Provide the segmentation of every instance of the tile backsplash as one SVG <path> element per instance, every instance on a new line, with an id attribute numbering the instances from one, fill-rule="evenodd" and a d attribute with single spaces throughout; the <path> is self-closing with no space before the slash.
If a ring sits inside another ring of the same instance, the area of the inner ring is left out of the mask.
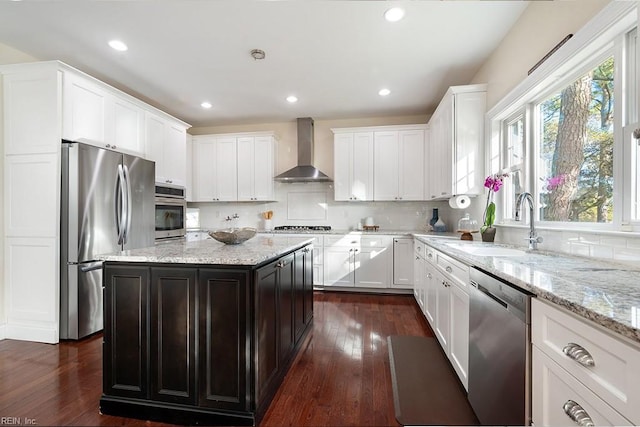
<path id="1" fill-rule="evenodd" d="M 569 231 L 540 227 L 537 233 L 545 239 L 539 244 L 538 249 L 565 253 L 575 255 L 629 263 L 640 263 L 640 236 L 635 233 L 620 232 L 582 231 Z M 529 230 L 528 227 L 499 226 L 496 242 L 525 246 Z"/>
<path id="2" fill-rule="evenodd" d="M 335 229 L 348 230 L 357 228 L 358 223 L 368 217 L 373 217 L 375 224 L 380 227 L 380 231 L 389 230 L 423 230 L 432 215 L 432 208 L 438 208 L 449 230 L 453 230 L 451 225 L 459 219 L 448 218 L 450 209 L 447 202 L 340 202 L 334 201 L 334 192 L 332 183 L 297 183 L 293 184 L 275 183 L 275 201 L 258 203 L 254 202 L 232 203 L 189 203 L 189 207 L 197 207 L 200 211 L 200 226 L 204 229 L 224 228 L 230 225 L 224 219 L 238 213 L 239 218 L 236 225 L 264 229 L 264 223 L 261 213 L 267 211 L 273 211 L 272 225 L 329 225 Z"/>

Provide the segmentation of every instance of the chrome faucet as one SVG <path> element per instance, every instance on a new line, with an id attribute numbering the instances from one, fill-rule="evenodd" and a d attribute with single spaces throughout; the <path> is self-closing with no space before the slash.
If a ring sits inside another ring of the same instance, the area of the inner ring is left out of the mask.
<path id="1" fill-rule="evenodd" d="M 527 192 L 522 192 L 518 197 L 516 201 L 515 210 L 515 220 L 520 222 L 521 218 L 520 212 L 522 204 L 524 200 L 527 200 L 530 209 L 529 210 L 530 230 L 528 239 L 528 248 L 532 250 L 537 249 L 537 244 L 542 243 L 543 239 L 541 236 L 538 236 L 534 226 L 534 200 L 532 195 Z"/>

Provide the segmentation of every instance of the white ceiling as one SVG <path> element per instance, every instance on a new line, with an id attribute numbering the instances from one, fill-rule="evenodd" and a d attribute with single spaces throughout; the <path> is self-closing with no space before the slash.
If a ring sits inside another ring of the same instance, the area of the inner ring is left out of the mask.
<path id="1" fill-rule="evenodd" d="M 195 126 L 287 121 L 306 116 L 322 119 L 428 114 L 432 112 L 448 86 L 468 83 L 527 6 L 527 1 L 298 1 L 205 0 L 157 1 L 5 1 L 0 2 L 0 42 L 43 60 L 58 59 L 152 104 Z M 385 22 L 383 12 L 392 5 L 402 6 L 406 11 L 405 19 L 396 23 Z M 112 50 L 106 42 L 116 38 L 128 43 L 129 51 L 122 53 Z M 266 51 L 266 59 L 257 62 L 249 54 L 254 47 Z M 300 102 L 290 105 L 284 98 L 295 93 Z M 380 97 L 377 93 L 384 86 L 392 91 L 388 97 Z M 203 110 L 199 104 L 206 100 L 214 104 L 210 110 Z"/>

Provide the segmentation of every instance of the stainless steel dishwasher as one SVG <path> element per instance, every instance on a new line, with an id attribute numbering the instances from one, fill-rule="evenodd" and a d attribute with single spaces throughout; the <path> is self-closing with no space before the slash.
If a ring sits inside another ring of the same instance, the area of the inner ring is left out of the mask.
<path id="1" fill-rule="evenodd" d="M 531 294 L 481 270 L 474 267 L 470 271 L 471 288 L 470 290 L 468 399 L 482 425 L 530 425 L 530 300 Z"/>

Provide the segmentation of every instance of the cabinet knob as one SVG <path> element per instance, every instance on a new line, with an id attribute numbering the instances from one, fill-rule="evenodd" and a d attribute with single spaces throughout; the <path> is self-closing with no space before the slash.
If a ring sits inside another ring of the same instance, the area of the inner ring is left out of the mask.
<path id="1" fill-rule="evenodd" d="M 115 149 L 117 148 L 116 145 L 111 145 L 113 146 L 110 148 Z"/>
<path id="2" fill-rule="evenodd" d="M 111 148 L 111 145 L 110 144 L 106 144 L 105 147 L 107 148 Z"/>
<path id="3" fill-rule="evenodd" d="M 567 400 L 563 406 L 563 409 L 565 413 L 573 422 L 582 427 L 592 427 L 595 425 L 592 419 L 584 408 L 576 402 L 572 400 Z"/>
<path id="4" fill-rule="evenodd" d="M 427 278 L 430 279 L 432 278 L 432 274 L 431 273 L 427 273 Z"/>
<path id="5" fill-rule="evenodd" d="M 452 273 L 453 270 L 452 269 L 450 266 L 448 266 L 444 269 L 449 273 Z"/>
<path id="6" fill-rule="evenodd" d="M 574 343 L 568 343 L 563 349 L 563 353 L 570 358 L 577 362 L 586 367 L 591 367 L 595 366 L 595 362 L 592 356 L 585 348 L 578 344 Z"/>

